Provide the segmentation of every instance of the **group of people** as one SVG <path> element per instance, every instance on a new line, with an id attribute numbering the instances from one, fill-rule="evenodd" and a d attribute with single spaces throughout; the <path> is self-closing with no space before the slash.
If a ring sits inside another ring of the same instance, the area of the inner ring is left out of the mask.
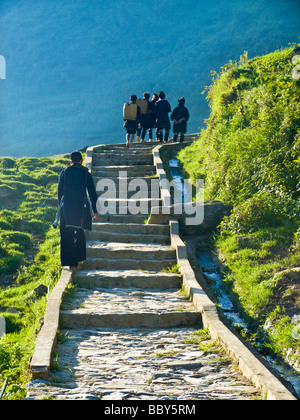
<path id="1" fill-rule="evenodd" d="M 59 209 L 53 226 L 56 228 L 60 219 L 61 266 L 68 266 L 74 273 L 80 268 L 81 264 L 86 258 L 86 240 L 84 230 L 91 230 L 92 221 L 97 221 L 99 217 L 96 206 L 97 200 L 97 195 L 91 174 L 82 164 L 83 158 L 80 152 L 73 152 L 70 157 L 70 165 L 60 173 L 58 184 L 58 195 Z M 143 99 L 138 100 L 136 96 L 132 94 L 130 104 L 124 104 L 124 117 L 127 134 L 127 146 L 131 148 L 136 132 L 138 142 L 140 137 L 144 142 L 147 131 L 149 132 L 149 141 L 152 141 L 152 131 L 156 128 L 156 140 L 168 142 L 171 127 L 169 115 L 171 107 L 163 91 L 153 95 L 151 102 L 149 93 L 145 93 Z M 185 106 L 185 98 L 179 98 L 179 105 L 172 111 L 171 118 L 173 122 L 174 141 L 177 141 L 179 134 L 181 143 L 187 130 L 187 122 L 190 114 Z"/>
<path id="2" fill-rule="evenodd" d="M 149 141 L 153 141 L 153 129 L 156 129 L 156 140 L 167 143 L 169 140 L 169 135 L 171 128 L 170 117 L 173 122 L 173 129 L 174 135 L 173 139 L 176 143 L 180 133 L 180 142 L 184 142 L 184 137 L 187 130 L 187 122 L 189 119 L 189 112 L 185 105 L 185 98 L 182 97 L 178 99 L 178 106 L 172 111 L 169 103 L 164 92 L 160 91 L 158 94 L 154 93 L 151 101 L 149 92 L 145 92 L 142 99 L 138 99 L 136 95 L 130 96 L 130 103 L 124 104 L 123 111 L 124 127 L 127 133 L 126 136 L 127 147 L 131 148 L 134 141 L 135 134 L 137 134 L 136 140 L 144 142 L 148 130 L 149 134 Z M 172 112 L 171 116 L 168 115 Z"/>

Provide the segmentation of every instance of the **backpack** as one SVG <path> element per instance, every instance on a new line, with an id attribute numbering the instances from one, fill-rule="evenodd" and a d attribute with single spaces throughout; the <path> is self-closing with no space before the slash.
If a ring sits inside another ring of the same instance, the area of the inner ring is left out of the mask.
<path id="1" fill-rule="evenodd" d="M 141 113 L 141 115 L 146 115 L 148 111 L 148 101 L 145 99 L 139 99 L 138 98 L 137 103 L 140 107 Z"/>
<path id="2" fill-rule="evenodd" d="M 135 121 L 137 117 L 137 104 L 133 103 L 125 103 L 123 107 L 123 116 L 124 120 Z"/>

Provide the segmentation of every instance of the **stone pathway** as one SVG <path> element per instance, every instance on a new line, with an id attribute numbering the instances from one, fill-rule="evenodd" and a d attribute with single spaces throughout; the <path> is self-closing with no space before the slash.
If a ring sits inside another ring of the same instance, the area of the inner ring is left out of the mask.
<path id="1" fill-rule="evenodd" d="M 201 329 L 201 316 L 180 289 L 180 275 L 168 272 L 167 267 L 174 267 L 177 263 L 175 251 L 170 245 L 170 235 L 167 226 L 144 225 L 145 215 L 130 215 L 128 210 L 127 214 L 101 216 L 101 223 L 95 224 L 93 232 L 88 234 L 88 259 L 74 277 L 75 289 L 65 298 L 61 308 L 61 330 L 53 359 L 51 377 L 47 380 L 35 380 L 28 384 L 28 399 L 52 398 L 59 400 L 157 400 L 252 399 L 259 396 L 256 389 L 240 375 L 205 333 L 201 340 L 198 333 Z M 138 144 L 131 150 L 115 146 L 100 148 L 93 155 L 93 173 L 95 181 L 105 177 L 118 181 L 119 169 L 128 171 L 128 181 L 138 176 L 155 178 L 151 149 L 153 144 Z"/>

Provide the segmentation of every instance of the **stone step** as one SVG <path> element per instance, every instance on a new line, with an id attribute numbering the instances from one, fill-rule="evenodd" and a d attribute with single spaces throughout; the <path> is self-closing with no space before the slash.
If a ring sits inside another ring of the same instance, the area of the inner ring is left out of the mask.
<path id="1" fill-rule="evenodd" d="M 101 184 L 103 189 L 101 190 L 100 186 L 97 186 L 97 196 L 102 198 L 102 202 L 107 195 L 113 196 L 117 199 L 122 200 L 126 199 L 138 201 L 141 197 L 144 199 L 148 199 L 159 200 L 161 196 L 161 191 L 158 183 L 155 185 L 141 185 L 142 189 L 130 187 L 130 189 L 125 187 L 119 188 L 118 184 L 115 186 L 109 185 L 109 190 L 104 190 L 103 184 Z M 154 202 L 152 206 L 159 206 L 160 202 Z"/>
<path id="2" fill-rule="evenodd" d="M 145 234 L 154 235 L 165 235 L 170 236 L 170 227 L 167 225 L 154 225 L 156 224 L 150 225 L 133 223 L 129 223 L 125 225 L 121 223 L 101 223 L 97 222 L 92 225 L 94 231 L 108 232 L 121 233 Z"/>
<path id="3" fill-rule="evenodd" d="M 69 338 L 62 343 L 58 343 L 55 350 L 56 362 L 49 380 L 31 381 L 27 386 L 28 398 L 34 400 L 52 399 L 59 400 L 106 400 L 107 406 L 113 400 L 118 400 L 117 407 L 121 405 L 128 410 L 132 399 L 146 404 L 155 399 L 160 404 L 165 404 L 166 400 L 190 401 L 215 400 L 258 400 L 260 396 L 252 385 L 242 377 L 222 355 L 217 353 L 214 346 L 211 352 L 206 341 L 202 343 L 208 348 L 204 353 L 195 341 L 196 329 L 192 327 L 183 329 L 161 329 L 156 331 L 149 329 L 95 329 L 83 328 L 60 331 L 62 335 Z M 127 410 L 127 417 L 134 417 L 133 411 Z M 128 400 L 127 404 L 121 400 Z"/>
<path id="4" fill-rule="evenodd" d="M 146 149 L 140 149 L 114 148 L 109 150 L 107 149 L 94 151 L 93 156 L 93 157 L 97 158 L 106 156 L 110 157 L 114 157 L 117 153 L 123 156 L 134 156 L 132 157 L 139 156 L 144 156 L 144 155 L 148 156 L 152 155 L 152 151 L 150 148 Z"/>
<path id="5" fill-rule="evenodd" d="M 103 242 L 93 241 L 95 242 L 87 242 L 87 258 L 94 258 L 114 260 L 118 259 L 122 260 L 127 259 L 131 259 L 148 261 L 157 260 L 176 260 L 176 251 L 169 246 L 152 244 L 109 243 Z"/>
<path id="6" fill-rule="evenodd" d="M 118 177 L 133 177 L 140 176 L 144 177 L 148 175 L 154 175 L 156 172 L 156 166 L 154 165 L 116 165 L 111 166 L 92 166 L 92 172 L 94 176 L 99 177 L 107 177 L 111 176 Z"/>
<path id="7" fill-rule="evenodd" d="M 93 178 L 96 186 L 98 181 L 103 180 L 103 181 L 108 180 L 108 179 L 113 181 L 114 182 L 116 186 L 121 185 L 127 185 L 130 183 L 134 186 L 138 177 L 139 183 L 141 179 L 143 181 L 144 181 L 149 185 L 151 185 L 152 181 L 156 183 L 160 179 L 156 176 L 132 176 L 128 177 L 110 176 L 110 174 L 105 175 L 101 176 L 94 175 Z M 136 181 L 134 182 L 131 181 Z"/>
<path id="8" fill-rule="evenodd" d="M 114 271 L 123 270 L 131 270 L 156 271 L 160 271 L 164 269 L 168 269 L 174 267 L 177 263 L 177 259 L 154 260 L 156 259 L 141 259 L 137 260 L 133 257 L 133 258 L 127 258 L 122 259 L 120 258 L 115 259 L 101 258 L 89 258 L 85 260 L 82 266 L 82 270 L 110 270 Z"/>
<path id="9" fill-rule="evenodd" d="M 122 288 L 165 289 L 180 288 L 181 284 L 181 275 L 163 272 L 153 272 L 155 271 L 148 272 L 132 270 L 109 271 L 93 270 L 87 271 L 79 270 L 74 276 L 74 282 L 77 286 L 87 288 Z"/>
<path id="10" fill-rule="evenodd" d="M 136 215 L 130 215 L 132 214 L 126 215 L 110 214 L 106 214 L 104 215 L 100 215 L 100 222 L 105 223 L 110 223 L 127 224 L 129 223 L 144 224 L 147 220 L 149 216 L 147 215 L 140 214 Z"/>
<path id="11" fill-rule="evenodd" d="M 160 197 L 161 193 L 160 186 L 160 182 L 158 178 L 137 177 L 131 178 L 103 177 L 95 177 L 94 175 L 94 180 L 98 196 L 102 196 L 104 193 L 112 195 L 116 195 L 116 198 L 123 197 L 130 198 L 136 194 L 137 194 L 136 199 L 138 196 L 142 196 L 146 198 Z"/>
<path id="12" fill-rule="evenodd" d="M 142 214 L 146 217 L 150 212 L 152 207 L 157 207 L 162 205 L 162 200 L 160 199 L 143 198 L 133 199 L 129 198 L 124 200 L 119 198 L 113 199 L 109 199 L 105 197 L 100 193 L 97 202 L 97 209 L 100 214 L 121 214 L 125 215 L 130 214 Z"/>
<path id="13" fill-rule="evenodd" d="M 145 141 L 147 142 L 139 142 L 141 143 L 134 142 L 132 148 L 128 149 L 125 142 L 122 144 L 115 144 L 107 145 L 96 147 L 93 150 L 93 154 L 96 153 L 106 151 L 113 151 L 113 150 L 125 152 L 124 151 L 132 152 L 139 151 L 143 152 L 145 151 L 149 151 L 149 149 L 152 149 L 158 145 L 160 145 L 158 141 L 149 142 Z"/>
<path id="14" fill-rule="evenodd" d="M 98 223 L 93 223 L 93 230 L 86 233 L 87 240 L 96 241 L 94 240 L 99 240 L 107 242 L 135 243 L 156 244 L 170 244 L 170 235 L 169 226 L 159 225 L 131 224 Z"/>
<path id="15" fill-rule="evenodd" d="M 113 157 L 111 154 L 107 156 L 108 155 L 93 157 L 92 162 L 93 166 L 115 166 L 120 165 L 124 166 L 139 165 L 153 165 L 153 155 L 146 155 L 144 154 L 136 156 L 134 155 L 124 155 L 117 153 Z"/>
<path id="16" fill-rule="evenodd" d="M 201 314 L 197 312 L 172 312 L 156 314 L 158 313 L 142 313 L 138 314 L 134 313 L 106 314 L 82 314 L 75 311 L 61 311 L 60 320 L 60 324 L 61 328 L 66 328 L 70 329 L 77 328 L 117 328 L 121 329 L 132 328 L 144 328 L 153 329 L 172 328 L 193 327 L 198 324 L 200 326 L 202 319 Z"/>
<path id="17" fill-rule="evenodd" d="M 122 233 L 115 232 L 97 231 L 90 231 L 92 232 L 87 232 L 86 236 L 88 240 L 97 240 L 99 239 L 106 242 L 134 243 L 155 244 L 170 244 L 170 235 L 152 235 L 148 234 Z"/>
<path id="18" fill-rule="evenodd" d="M 96 314 L 101 315 L 125 313 L 139 314 L 142 313 L 153 314 L 181 312 L 190 313 L 198 312 L 193 304 L 185 297 L 181 294 L 179 288 L 171 289 L 158 289 L 152 288 L 145 290 L 141 288 L 131 288 L 127 287 L 115 288 L 98 288 L 90 289 L 77 287 L 73 293 L 71 299 L 65 299 L 61 310 L 67 310 L 77 314 Z M 118 324 L 114 327 L 119 328 Z"/>
<path id="19" fill-rule="evenodd" d="M 138 288 L 117 288 L 113 289 L 97 288 L 93 289 L 77 288 L 70 301 L 65 300 L 61 314 L 62 328 L 99 328 L 152 328 L 157 329 L 167 327 L 175 327 L 194 326 L 198 323 L 201 323 L 201 315 L 187 298 L 181 296 L 178 289 L 150 289 L 146 290 Z"/>

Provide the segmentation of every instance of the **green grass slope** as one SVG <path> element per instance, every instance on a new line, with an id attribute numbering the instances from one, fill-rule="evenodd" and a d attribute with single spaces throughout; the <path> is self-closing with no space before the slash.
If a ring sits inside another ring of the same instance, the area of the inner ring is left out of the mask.
<path id="1" fill-rule="evenodd" d="M 53 159 L 47 158 L 26 158 L 16 159 L 0 157 L 0 316 L 4 317 L 6 322 L 6 336 L 0 340 L 0 390 L 6 378 L 8 385 L 3 399 L 21 399 L 26 396 L 25 384 L 30 379 L 29 364 L 34 348 L 36 337 L 41 327 L 47 300 L 47 292 L 51 291 L 60 275 L 59 246 L 59 232 L 51 227 L 55 218 L 57 207 L 56 189 L 59 172 L 68 165 L 67 157 Z M 32 293 L 34 289 L 42 283 L 46 288 L 46 294 Z"/>
<path id="2" fill-rule="evenodd" d="M 297 317 L 300 313 L 300 275 L 297 270 L 300 265 L 300 215 L 299 210 L 300 188 L 300 85 L 292 77 L 292 71 L 295 66 L 292 61 L 293 47 L 249 60 L 246 53 L 241 57 L 240 63 L 232 62 L 223 67 L 220 74 L 213 73 L 213 84 L 207 88 L 211 111 L 206 127 L 202 132 L 198 141 L 181 151 L 178 156 L 185 171 L 192 180 L 205 179 L 205 200 L 220 200 L 232 206 L 232 212 L 222 221 L 215 245 L 224 266 L 224 285 L 232 294 L 241 310 L 248 319 L 250 328 L 259 336 L 267 348 L 284 358 L 300 372 L 300 341 L 295 331 L 300 322 Z"/>

